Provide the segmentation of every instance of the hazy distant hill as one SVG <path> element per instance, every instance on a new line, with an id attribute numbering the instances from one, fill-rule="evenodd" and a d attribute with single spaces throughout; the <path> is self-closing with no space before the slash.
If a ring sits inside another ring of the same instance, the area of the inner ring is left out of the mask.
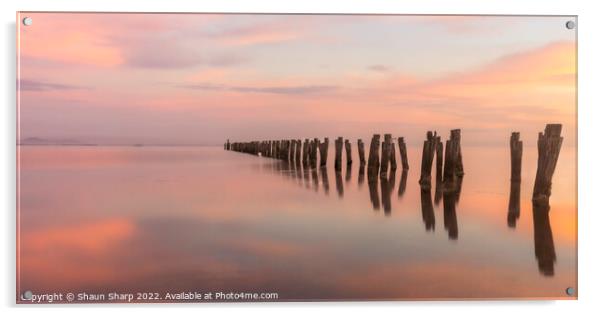
<path id="1" fill-rule="evenodd" d="M 21 145 L 93 145 L 95 144 L 86 143 L 79 140 L 73 139 L 48 139 L 37 137 L 28 137 L 21 140 L 18 144 Z"/>

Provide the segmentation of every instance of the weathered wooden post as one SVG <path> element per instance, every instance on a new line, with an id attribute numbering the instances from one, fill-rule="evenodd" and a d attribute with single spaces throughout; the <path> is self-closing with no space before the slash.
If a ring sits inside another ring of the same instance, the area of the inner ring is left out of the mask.
<path id="1" fill-rule="evenodd" d="M 461 146 L 461 130 L 459 129 L 455 129 L 451 131 L 451 138 L 456 142 L 457 150 L 457 154 L 455 168 L 455 172 L 456 176 L 461 177 L 464 175 L 463 163 L 462 159 Z"/>
<path id="2" fill-rule="evenodd" d="M 364 143 L 363 142 L 361 139 L 358 139 L 358 153 L 360 161 L 360 166 L 364 166 L 366 164 L 365 155 Z"/>
<path id="3" fill-rule="evenodd" d="M 296 148 L 296 142 L 297 141 L 293 140 L 291 142 L 290 140 L 290 145 L 291 145 L 288 157 L 287 161 L 294 162 L 294 158 L 296 153 L 295 154 Z"/>
<path id="4" fill-rule="evenodd" d="M 371 141 L 370 145 L 370 149 L 368 161 L 368 173 L 374 172 L 377 173 L 379 168 L 379 161 L 380 139 L 380 135 L 378 134 L 374 134 Z"/>
<path id="5" fill-rule="evenodd" d="M 400 155 L 402 163 L 402 166 L 404 170 L 408 170 L 409 168 L 409 164 L 407 156 L 407 148 L 403 137 L 399 137 L 398 139 L 398 143 L 399 147 Z"/>
<path id="6" fill-rule="evenodd" d="M 326 137 L 323 142 L 319 144 L 320 160 L 320 165 L 321 167 L 325 167 L 327 164 L 327 160 L 329 143 L 329 139 L 330 138 Z"/>
<path id="7" fill-rule="evenodd" d="M 437 183 L 443 181 L 443 144 L 441 140 L 440 136 L 437 136 L 436 141 L 436 179 Z"/>
<path id="8" fill-rule="evenodd" d="M 342 137 L 338 137 L 335 141 L 335 162 L 334 167 L 335 165 L 335 171 L 340 172 L 341 170 L 342 149 L 343 147 L 343 139 Z"/>
<path id="9" fill-rule="evenodd" d="M 390 152 L 390 163 L 391 171 L 396 171 L 397 167 L 396 156 L 395 147 L 395 143 L 393 142 L 391 142 L 390 147 L 391 145 Z"/>
<path id="10" fill-rule="evenodd" d="M 544 203 L 548 202 L 551 194 L 552 179 L 555 169 L 563 140 L 561 136 L 562 124 L 547 124 L 544 133 L 539 132 L 538 145 L 538 163 L 532 200 L 539 203 L 544 202 Z"/>
<path id="11" fill-rule="evenodd" d="M 303 155 L 302 160 L 303 165 L 305 168 L 308 164 L 309 152 L 309 139 L 306 138 L 304 141 L 303 145 L 302 154 Z"/>
<path id="12" fill-rule="evenodd" d="M 463 170 L 461 174 L 457 171 L 464 168 L 457 165 L 461 164 L 460 145 L 460 129 L 456 129 L 451 131 L 450 135 L 450 139 L 446 141 L 445 152 L 444 166 L 443 175 L 443 179 L 445 186 L 444 191 L 455 191 L 457 184 L 457 178 L 463 176 Z"/>
<path id="13" fill-rule="evenodd" d="M 312 168 L 316 168 L 317 166 L 317 152 L 319 141 L 317 138 L 313 138 L 315 139 L 311 141 L 310 146 L 310 164 Z"/>
<path id="14" fill-rule="evenodd" d="M 295 162 L 297 165 L 301 164 L 301 140 L 299 139 L 298 138 L 295 142 Z"/>
<path id="15" fill-rule="evenodd" d="M 285 143 L 284 150 L 284 156 L 281 158 L 285 161 L 290 161 L 291 149 L 291 141 L 289 140 L 285 140 L 284 143 Z"/>
<path id="16" fill-rule="evenodd" d="M 390 159 L 391 159 L 391 134 L 385 134 L 383 143 L 382 144 L 382 153 L 380 165 L 380 175 L 382 176 L 386 176 L 388 171 Z"/>
<path id="17" fill-rule="evenodd" d="M 520 132 L 513 132 L 510 139 L 511 161 L 511 181 L 521 181 L 522 158 L 523 146 L 523 142 L 519 140 L 520 138 Z"/>
<path id="18" fill-rule="evenodd" d="M 230 143 L 230 140 L 228 139 L 226 143 L 226 150 L 230 150 L 230 145 L 231 147 Z"/>
<path id="19" fill-rule="evenodd" d="M 421 169 L 421 176 L 419 182 L 422 189 L 431 189 L 431 173 L 433 160 L 435 152 L 436 142 L 436 132 L 434 133 L 428 130 L 427 134 L 427 138 L 423 144 L 422 160 Z"/>
<path id="20" fill-rule="evenodd" d="M 346 163 L 347 165 L 351 165 L 352 163 L 352 154 L 351 145 L 348 139 L 347 140 L 346 138 L 344 146 L 345 144 L 346 159 Z"/>

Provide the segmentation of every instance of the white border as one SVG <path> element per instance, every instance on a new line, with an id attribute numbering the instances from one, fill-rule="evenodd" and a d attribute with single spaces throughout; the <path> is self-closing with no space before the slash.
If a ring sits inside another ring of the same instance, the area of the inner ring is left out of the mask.
<path id="1" fill-rule="evenodd" d="M 275 0 L 197 1 L 175 0 L 152 1 L 96 0 L 57 0 L 51 1 L 35 0 L 1 1 L 3 45 L 1 62 L 3 71 L 1 87 L 4 100 L 2 110 L 2 178 L 0 194 L 4 207 L 4 220 L 0 229 L 2 238 L 0 299 L 3 312 L 23 314 L 42 312 L 46 315 L 79 315 L 83 310 L 70 306 L 64 307 L 14 306 L 15 290 L 15 128 L 15 68 L 15 21 L 16 11 L 121 11 L 178 12 L 344 13 L 466 14 L 533 14 L 578 15 L 579 43 L 579 262 L 579 301 L 531 302 L 527 301 L 511 302 L 404 302 L 237 304 L 157 305 L 150 306 L 106 305 L 84 311 L 96 315 L 118 312 L 131 313 L 143 309 L 145 314 L 161 315 L 173 308 L 178 313 L 213 313 L 217 312 L 234 313 L 269 314 L 348 313 L 352 315 L 383 313 L 434 315 L 448 314 L 477 315 L 541 314 L 548 315 L 591 314 L 596 310 L 601 311 L 596 296 L 600 292 L 602 264 L 599 244 L 602 218 L 598 200 L 601 176 L 599 159 L 600 130 L 601 84 L 595 77 L 601 73 L 600 61 L 602 54 L 599 30 L 602 30 L 602 10 L 598 10 L 598 1 L 558 0 L 539 1 L 535 0 L 478 1 L 460 0 L 418 0 L 412 1 L 386 0 L 359 1 L 347 0 L 308 0 L 289 2 Z"/>

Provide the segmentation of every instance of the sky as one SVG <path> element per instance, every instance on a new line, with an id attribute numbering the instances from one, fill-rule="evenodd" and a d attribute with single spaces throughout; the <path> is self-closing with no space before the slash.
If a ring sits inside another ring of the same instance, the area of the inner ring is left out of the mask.
<path id="1" fill-rule="evenodd" d="M 374 133 L 391 133 L 395 136 L 404 136 L 410 145 L 422 143 L 427 130 L 435 130 L 447 137 L 451 128 L 462 128 L 463 145 L 507 145 L 511 131 L 520 131 L 526 146 L 535 145 L 538 133 L 549 123 L 563 123 L 564 145 L 576 145 L 576 31 L 567 29 L 564 24 L 572 17 L 290 15 L 21 13 L 19 18 L 32 17 L 33 25 L 18 27 L 19 142 L 34 138 L 63 142 L 121 144 L 220 145 L 227 139 L 234 141 L 326 137 L 364 138 L 365 143 Z"/>

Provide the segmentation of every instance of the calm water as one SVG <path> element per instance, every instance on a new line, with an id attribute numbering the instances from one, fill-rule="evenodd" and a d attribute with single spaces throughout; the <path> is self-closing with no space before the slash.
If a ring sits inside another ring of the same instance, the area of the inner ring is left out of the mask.
<path id="1" fill-rule="evenodd" d="M 31 289 L 34 293 L 80 291 L 99 293 L 112 291 L 145 292 L 216 291 L 277 292 L 281 300 L 326 299 L 367 299 L 565 297 L 564 291 L 568 286 L 576 287 L 576 181 L 575 149 L 567 146 L 562 149 L 554 179 L 549 213 L 534 212 L 530 200 L 536 168 L 536 147 L 525 147 L 523 159 L 523 179 L 520 189 L 520 215 L 513 229 L 508 224 L 510 158 L 508 147 L 462 147 L 465 174 L 459 195 L 435 196 L 435 188 L 428 194 L 421 193 L 418 183 L 421 148 L 409 148 L 410 170 L 404 175 L 397 152 L 398 171 L 388 179 L 372 181 L 359 175 L 357 156 L 351 169 L 335 174 L 331 151 L 327 172 L 303 170 L 273 159 L 226 151 L 219 147 L 128 147 L 20 146 L 20 216 L 18 292 Z"/>

